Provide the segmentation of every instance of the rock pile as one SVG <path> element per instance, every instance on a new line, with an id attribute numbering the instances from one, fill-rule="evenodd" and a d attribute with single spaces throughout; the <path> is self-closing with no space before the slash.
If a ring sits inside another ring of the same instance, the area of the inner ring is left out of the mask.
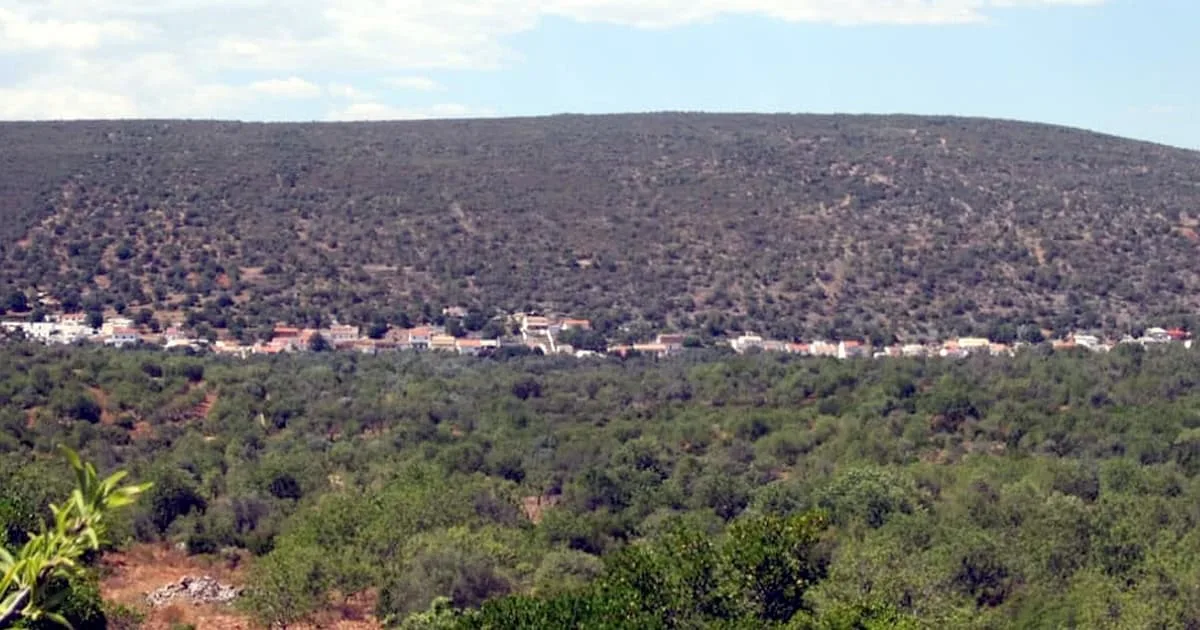
<path id="1" fill-rule="evenodd" d="M 197 577 L 187 576 L 176 582 L 164 586 L 152 592 L 146 598 L 152 607 L 159 608 L 180 599 L 185 600 L 193 604 L 227 604 L 240 595 L 242 589 L 221 584 L 213 578 L 208 576 Z"/>

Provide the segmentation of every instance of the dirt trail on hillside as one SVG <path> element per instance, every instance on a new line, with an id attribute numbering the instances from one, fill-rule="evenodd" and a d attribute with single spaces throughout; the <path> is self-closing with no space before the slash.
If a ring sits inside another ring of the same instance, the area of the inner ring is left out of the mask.
<path id="1" fill-rule="evenodd" d="M 103 390 L 97 387 L 88 387 L 87 390 L 94 400 L 101 408 L 101 424 L 110 425 L 115 424 L 115 418 L 109 408 L 109 398 L 107 393 Z"/>
<path id="2" fill-rule="evenodd" d="M 193 416 L 197 419 L 202 420 L 206 419 L 219 398 L 218 393 L 214 390 L 208 390 L 204 398 L 196 407 L 193 411 Z"/>

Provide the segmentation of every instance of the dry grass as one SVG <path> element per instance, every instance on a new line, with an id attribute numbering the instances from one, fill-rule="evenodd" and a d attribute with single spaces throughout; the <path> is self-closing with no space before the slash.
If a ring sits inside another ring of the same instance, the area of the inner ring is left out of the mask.
<path id="1" fill-rule="evenodd" d="M 162 545 L 138 544 L 125 551 L 105 555 L 102 561 L 101 593 L 106 600 L 126 605 L 146 613 L 143 630 L 168 630 L 175 624 L 190 624 L 201 630 L 258 630 L 262 627 L 236 608 L 221 605 L 176 603 L 157 609 L 151 609 L 146 601 L 146 595 L 156 589 L 187 576 L 209 575 L 223 583 L 243 586 L 247 562 L 243 556 L 225 560 L 193 556 Z M 382 626 L 372 617 L 376 597 L 371 592 L 347 597 L 340 604 L 317 614 L 311 623 L 294 626 L 295 630 L 379 630 Z"/>

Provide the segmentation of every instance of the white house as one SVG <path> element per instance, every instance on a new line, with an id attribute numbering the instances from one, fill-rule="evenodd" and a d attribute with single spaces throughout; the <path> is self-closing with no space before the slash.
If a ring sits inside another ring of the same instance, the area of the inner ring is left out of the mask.
<path id="1" fill-rule="evenodd" d="M 112 335 L 115 330 L 120 329 L 130 328 L 134 325 L 131 319 L 123 317 L 115 317 L 104 321 L 101 328 L 101 334 L 107 337 Z"/>
<path id="2" fill-rule="evenodd" d="M 1173 340 L 1168 331 L 1162 328 L 1154 327 L 1145 330 L 1142 338 L 1140 341 L 1143 343 L 1168 343 Z"/>
<path id="3" fill-rule="evenodd" d="M 977 337 L 961 337 L 957 339 L 958 349 L 962 352 L 967 354 L 978 353 L 985 353 L 990 352 L 991 343 L 987 338 Z"/>
<path id="4" fill-rule="evenodd" d="M 549 334 L 553 323 L 548 317 L 527 315 L 521 320 L 521 332 L 525 335 L 534 335 L 541 336 Z"/>
<path id="5" fill-rule="evenodd" d="M 851 341 L 844 340 L 839 342 L 836 355 L 838 359 L 846 359 L 862 357 L 866 356 L 868 349 L 859 341 L 849 340 Z"/>
<path id="6" fill-rule="evenodd" d="M 112 333 L 105 335 L 104 344 L 116 347 L 123 347 L 129 345 L 134 345 L 140 342 L 141 338 L 136 329 L 129 327 L 120 327 L 112 329 Z"/>
<path id="7" fill-rule="evenodd" d="M 731 345 L 734 350 L 739 353 L 743 353 L 752 348 L 762 348 L 764 341 L 761 336 L 750 333 L 744 333 L 739 337 L 731 341 Z"/>
<path id="8" fill-rule="evenodd" d="M 93 330 L 82 325 L 73 323 L 7 321 L 0 324 L 8 332 L 21 331 L 28 339 L 45 344 L 69 344 L 85 339 L 93 334 Z"/>
<path id="9" fill-rule="evenodd" d="M 408 346 L 414 349 L 422 350 L 429 349 L 434 332 L 431 328 L 422 326 L 408 330 Z"/>
<path id="10" fill-rule="evenodd" d="M 836 357 L 839 353 L 839 344 L 836 344 L 821 340 L 814 340 L 809 345 L 809 355 L 817 357 Z"/>
<path id="11" fill-rule="evenodd" d="M 328 331 L 323 331 L 323 333 L 331 344 L 337 346 L 354 344 L 360 337 L 360 332 L 358 326 L 334 324 Z"/>

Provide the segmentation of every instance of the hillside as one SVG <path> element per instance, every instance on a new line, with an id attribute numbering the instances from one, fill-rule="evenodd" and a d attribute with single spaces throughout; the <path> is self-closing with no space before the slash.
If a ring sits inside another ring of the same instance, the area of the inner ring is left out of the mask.
<path id="1" fill-rule="evenodd" d="M 489 360 L 427 354 L 298 354 L 242 360 L 89 347 L 67 348 L 0 344 L 0 548 L 17 549 L 75 483 L 56 446 L 67 444 L 103 471 L 128 470 L 132 481 L 155 483 L 141 500 L 111 522 L 110 540 L 119 545 L 69 588 L 74 628 L 99 628 L 100 598 L 146 613 L 144 626 L 113 623 L 133 613 L 108 606 L 109 628 L 294 629 L 506 630 L 535 628 L 772 630 L 1076 628 L 1080 629 L 1200 628 L 1200 352 L 1176 346 L 1124 346 L 1106 354 L 1038 349 L 1007 357 L 974 356 L 960 361 L 893 360 L 847 361 L 701 350 L 668 362 L 644 359 L 580 361 L 555 356 Z M 191 575 L 245 588 L 236 607 L 180 601 L 152 609 L 144 595 Z M 178 414 L 207 394 L 203 413 Z"/>
<path id="2" fill-rule="evenodd" d="M 45 291 L 67 307 L 150 308 L 163 315 L 195 311 L 216 325 L 248 329 L 282 319 L 296 321 L 402 319 L 452 303 L 502 310 L 544 309 L 590 316 L 606 327 L 641 318 L 658 327 L 749 327 L 779 336 L 805 335 L 987 333 L 1028 321 L 1050 327 L 1119 329 L 1200 308 L 1200 264 L 1196 230 L 1200 222 L 1200 154 L 1057 127 L 976 119 L 898 117 L 653 114 L 525 119 L 342 124 L 258 124 L 162 121 L 0 124 L 0 277 L 5 293 Z"/>

